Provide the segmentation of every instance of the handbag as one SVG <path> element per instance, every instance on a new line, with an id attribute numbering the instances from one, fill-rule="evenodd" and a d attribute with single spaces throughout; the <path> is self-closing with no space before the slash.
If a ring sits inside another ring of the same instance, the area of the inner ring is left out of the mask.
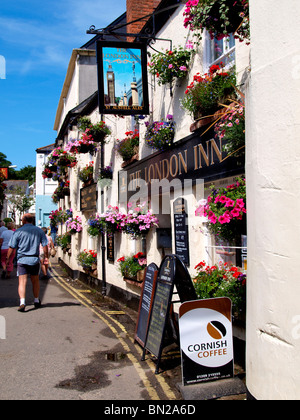
<path id="1" fill-rule="evenodd" d="M 50 255 L 51 257 L 55 257 L 56 256 L 56 252 L 57 252 L 55 248 L 52 248 L 50 251 Z"/>

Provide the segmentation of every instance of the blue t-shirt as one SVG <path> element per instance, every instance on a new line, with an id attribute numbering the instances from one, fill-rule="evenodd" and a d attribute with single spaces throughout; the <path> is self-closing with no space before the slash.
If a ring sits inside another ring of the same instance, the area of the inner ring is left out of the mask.
<path id="1" fill-rule="evenodd" d="M 43 247 L 48 245 L 48 240 L 43 230 L 31 224 L 26 224 L 17 230 L 12 237 L 9 243 L 9 247 L 17 250 L 17 259 L 18 263 L 22 264 L 31 265 L 35 265 L 39 263 L 39 251 L 40 243 Z"/>

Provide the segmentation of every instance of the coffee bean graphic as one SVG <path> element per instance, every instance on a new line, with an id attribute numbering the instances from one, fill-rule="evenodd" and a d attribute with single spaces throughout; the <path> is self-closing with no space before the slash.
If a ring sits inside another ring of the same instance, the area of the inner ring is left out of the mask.
<path id="1" fill-rule="evenodd" d="M 226 336 L 227 332 L 225 326 L 221 323 L 217 321 L 211 321 L 207 326 L 207 330 L 211 337 L 217 340 L 219 340 Z"/>

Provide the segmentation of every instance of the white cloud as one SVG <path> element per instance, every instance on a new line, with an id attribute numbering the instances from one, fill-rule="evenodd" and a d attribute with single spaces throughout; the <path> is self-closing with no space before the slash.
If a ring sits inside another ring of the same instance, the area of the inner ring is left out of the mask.
<path id="1" fill-rule="evenodd" d="M 50 69 L 67 67 L 73 49 L 78 48 L 90 40 L 92 35 L 86 35 L 86 31 L 92 24 L 99 28 L 105 27 L 121 15 L 126 10 L 126 0 L 117 0 L 110 2 L 103 0 L 65 0 L 64 2 L 54 0 L 43 3 L 43 13 L 29 13 L 30 19 L 21 14 L 17 15 L 15 11 L 0 15 L 0 38 L 5 44 L 4 49 L 10 57 L 10 71 L 24 74 L 47 67 Z M 0 54 L 4 55 L 0 49 Z"/>

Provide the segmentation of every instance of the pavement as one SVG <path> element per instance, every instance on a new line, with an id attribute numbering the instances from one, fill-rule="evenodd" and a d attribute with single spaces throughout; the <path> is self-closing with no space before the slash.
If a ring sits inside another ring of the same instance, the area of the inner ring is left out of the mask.
<path id="1" fill-rule="evenodd" d="M 19 313 L 18 282 L 15 269 L 11 279 L 0 279 L 0 400 L 96 400 L 106 402 L 111 401 L 168 401 L 184 403 L 185 395 L 180 389 L 181 377 L 181 360 L 178 345 L 170 346 L 164 352 L 161 364 L 161 373 L 155 376 L 156 360 L 148 355 L 145 362 L 141 362 L 142 348 L 134 340 L 137 313 L 124 305 L 100 294 L 77 280 L 71 280 L 55 259 L 51 258 L 50 279 L 40 281 L 42 307 L 35 310 L 30 279 L 27 284 L 26 309 L 24 313 Z M 214 399 L 246 399 L 244 394 L 225 397 L 220 396 Z M 237 366 L 237 374 L 243 374 L 243 369 Z"/>
<path id="2" fill-rule="evenodd" d="M 132 314 L 128 314 L 117 303 L 98 295 L 86 286 L 68 278 L 58 264 L 52 260 L 51 279 L 40 281 L 42 308 L 34 309 L 30 278 L 27 285 L 26 310 L 23 314 L 17 311 L 19 305 L 18 290 L 18 282 L 15 270 L 11 279 L 0 279 L 0 400 L 100 400 L 107 401 L 130 400 L 158 401 L 165 400 L 181 400 L 180 392 L 170 383 L 170 371 L 159 375 L 154 375 L 155 363 L 148 358 L 145 362 L 141 362 L 142 348 L 133 341 L 135 324 Z M 175 383 L 179 378 L 172 378 Z"/>

